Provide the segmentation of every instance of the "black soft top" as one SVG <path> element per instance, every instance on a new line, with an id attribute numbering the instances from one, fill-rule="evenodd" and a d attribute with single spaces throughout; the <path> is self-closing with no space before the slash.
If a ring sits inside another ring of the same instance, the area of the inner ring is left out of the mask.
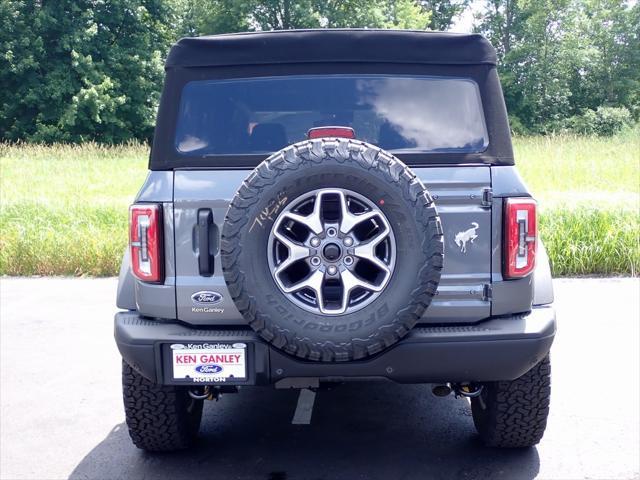
<path id="1" fill-rule="evenodd" d="M 485 38 L 478 34 L 464 34 L 402 30 L 352 29 L 318 29 L 228 34 L 181 39 L 172 47 L 166 62 L 166 67 L 211 67 L 224 66 L 335 62 L 392 63 L 443 65 L 496 65 L 496 51 Z"/>
<path id="2" fill-rule="evenodd" d="M 304 75 L 344 75 L 351 74 L 437 76 L 464 78 L 474 81 L 479 89 L 489 141 L 485 151 L 473 153 L 453 152 L 398 152 L 397 156 L 408 165 L 467 164 L 513 165 L 513 155 L 506 110 L 496 68 L 496 54 L 489 42 L 482 35 L 400 30 L 354 29 L 318 29 L 230 34 L 181 39 L 172 47 L 166 62 L 166 76 L 158 113 L 149 166 L 153 170 L 168 170 L 178 168 L 253 168 L 267 157 L 268 153 L 183 155 L 175 145 L 177 123 L 182 93 L 188 83 L 212 80 Z"/>

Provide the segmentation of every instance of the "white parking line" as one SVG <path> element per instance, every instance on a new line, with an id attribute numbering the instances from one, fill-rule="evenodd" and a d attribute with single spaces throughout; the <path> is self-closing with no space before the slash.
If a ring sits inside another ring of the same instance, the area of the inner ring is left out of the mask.
<path id="1" fill-rule="evenodd" d="M 316 393 L 308 389 L 301 389 L 298 400 L 296 409 L 291 424 L 310 424 Z"/>

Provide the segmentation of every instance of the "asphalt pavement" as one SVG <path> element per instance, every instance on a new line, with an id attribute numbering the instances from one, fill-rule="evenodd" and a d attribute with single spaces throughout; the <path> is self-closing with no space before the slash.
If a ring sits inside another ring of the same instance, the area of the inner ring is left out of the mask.
<path id="1" fill-rule="evenodd" d="M 166 479 L 259 479 L 264 480 L 375 479 L 635 479 L 640 478 L 640 329 L 640 281 L 636 279 L 562 279 L 555 282 L 559 329 L 552 352 L 552 392 L 551 413 L 546 435 L 538 447 L 521 450 L 484 449 L 475 434 L 468 403 L 463 399 L 433 397 L 429 385 L 358 384 L 342 385 L 313 394 L 259 387 L 243 389 L 239 394 L 223 396 L 219 402 L 206 402 L 199 444 L 192 451 L 154 456 L 138 450 L 129 441 L 121 400 L 119 356 L 113 340 L 112 320 L 115 306 L 116 279 L 1 279 L 0 284 L 1 389 L 0 470 L 1 479 Z"/>

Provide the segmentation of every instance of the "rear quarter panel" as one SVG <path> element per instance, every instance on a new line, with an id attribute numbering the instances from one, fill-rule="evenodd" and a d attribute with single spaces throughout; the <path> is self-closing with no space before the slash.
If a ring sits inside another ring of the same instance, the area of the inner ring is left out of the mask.
<path id="1" fill-rule="evenodd" d="M 136 309 L 142 314 L 151 317 L 177 319 L 176 310 L 175 283 L 176 283 L 175 264 L 173 197 L 173 189 L 174 173 L 167 171 L 150 171 L 134 202 L 139 203 L 149 202 L 162 204 L 164 256 L 164 267 L 165 279 L 163 284 L 153 284 L 142 282 L 134 277 L 131 271 L 128 251 L 124 254 L 123 262 L 128 268 L 121 268 L 117 298 L 117 304 L 119 308 Z"/>

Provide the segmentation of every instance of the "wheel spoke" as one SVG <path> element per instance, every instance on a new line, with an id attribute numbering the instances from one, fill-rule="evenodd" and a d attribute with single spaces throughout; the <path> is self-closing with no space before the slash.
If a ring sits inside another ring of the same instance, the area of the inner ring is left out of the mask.
<path id="1" fill-rule="evenodd" d="M 324 278 L 324 274 L 321 270 L 317 270 L 303 280 L 299 282 L 288 287 L 284 287 L 285 293 L 291 293 L 296 292 L 305 288 L 311 289 L 315 293 L 318 304 L 320 309 L 323 310 L 322 286 Z"/>
<path id="2" fill-rule="evenodd" d="M 376 292 L 381 291 L 382 287 L 369 282 L 357 276 L 349 270 L 345 269 L 345 270 L 341 272 L 341 277 L 343 284 L 348 286 L 350 291 L 357 287 L 360 287 L 372 291 Z"/>
<path id="3" fill-rule="evenodd" d="M 341 214 L 340 231 L 345 234 L 351 231 L 358 224 L 365 221 L 379 216 L 378 212 L 374 211 L 371 211 L 356 215 L 349 211 L 348 206 L 347 199 L 343 192 L 339 192 Z"/>
<path id="4" fill-rule="evenodd" d="M 365 254 L 361 251 L 355 253 L 355 257 L 366 260 L 372 263 L 387 275 L 390 273 L 390 268 L 381 260 L 374 254 L 369 254 L 369 251 Z"/>
<path id="5" fill-rule="evenodd" d="M 318 235 L 323 232 L 323 225 L 321 217 L 321 198 L 322 192 L 319 192 L 316 196 L 314 203 L 313 211 L 309 215 L 305 216 L 289 211 L 283 212 L 283 217 L 288 218 L 302 224 L 311 230 L 314 234 Z"/>
<path id="6" fill-rule="evenodd" d="M 307 247 L 297 243 L 276 231 L 274 235 L 278 240 L 280 242 L 287 247 L 289 254 L 287 258 L 278 265 L 274 273 L 278 275 L 294 263 L 298 261 L 310 257 L 310 249 Z"/>
<path id="7" fill-rule="evenodd" d="M 349 270 L 345 269 L 340 273 L 343 289 L 341 305 L 340 310 L 331 310 L 331 313 L 343 313 L 347 310 L 351 292 L 358 287 L 375 292 L 378 292 L 382 290 L 382 286 L 377 286 L 358 277 Z"/>
<path id="8" fill-rule="evenodd" d="M 384 229 L 374 237 L 365 243 L 358 245 L 354 248 L 354 254 L 357 258 L 366 260 L 372 263 L 387 275 L 390 273 L 390 267 L 379 258 L 376 254 L 376 247 L 389 235 L 389 228 L 385 225 Z"/>

